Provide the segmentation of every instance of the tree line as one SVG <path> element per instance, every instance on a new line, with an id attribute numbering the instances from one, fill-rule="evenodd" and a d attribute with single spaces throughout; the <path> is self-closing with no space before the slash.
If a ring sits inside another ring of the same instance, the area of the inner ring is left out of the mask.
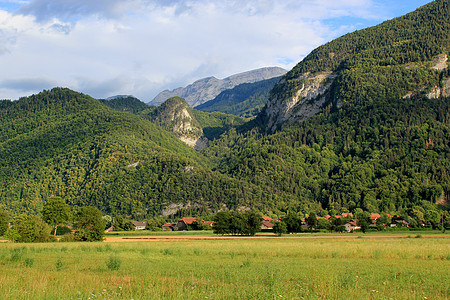
<path id="1" fill-rule="evenodd" d="M 0 210 L 0 235 L 13 242 L 20 242 L 24 243 L 37 242 L 55 242 L 58 226 L 67 225 L 70 220 L 73 226 L 74 234 L 71 230 L 61 238 L 61 241 L 99 241 L 103 240 L 105 225 L 102 214 L 96 207 L 81 207 L 73 214 L 70 207 L 61 197 L 50 197 L 44 205 L 42 212 L 42 218 L 36 215 L 22 214 L 17 215 L 13 218 L 11 223 L 9 223 L 9 215 L 5 212 Z"/>

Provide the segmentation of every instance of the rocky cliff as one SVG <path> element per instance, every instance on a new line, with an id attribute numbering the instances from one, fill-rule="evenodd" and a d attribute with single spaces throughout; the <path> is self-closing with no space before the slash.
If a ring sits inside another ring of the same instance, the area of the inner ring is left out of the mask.
<path id="1" fill-rule="evenodd" d="M 282 78 L 272 91 L 267 104 L 260 115 L 263 125 L 269 133 L 296 123 L 301 122 L 318 113 L 326 106 L 336 109 L 344 105 L 370 104 L 376 101 L 387 101 L 415 96 L 424 96 L 431 98 L 448 97 L 450 86 L 448 64 L 448 57 L 450 49 L 449 0 L 437 0 L 406 15 L 366 29 L 347 34 L 316 49 Z"/>

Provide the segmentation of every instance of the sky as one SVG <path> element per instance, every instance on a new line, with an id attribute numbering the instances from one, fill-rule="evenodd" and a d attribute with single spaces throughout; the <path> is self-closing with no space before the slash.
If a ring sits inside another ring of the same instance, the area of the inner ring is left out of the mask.
<path id="1" fill-rule="evenodd" d="M 187 85 L 199 79 L 210 76 L 224 78 L 234 74 L 264 67 L 277 66 L 290 70 L 316 47 L 346 33 L 378 24 L 386 20 L 405 14 L 432 1 L 427 0 L 92 0 L 0 0 L 0 99 L 15 100 L 54 87 L 66 87 L 99 98 L 105 98 L 115 95 L 133 95 L 148 103 L 161 91 Z"/>

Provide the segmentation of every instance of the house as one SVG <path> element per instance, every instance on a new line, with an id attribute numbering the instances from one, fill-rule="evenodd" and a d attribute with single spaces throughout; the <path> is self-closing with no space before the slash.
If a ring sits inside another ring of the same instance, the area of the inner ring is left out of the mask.
<path id="1" fill-rule="evenodd" d="M 104 230 L 106 231 L 103 232 L 107 233 L 108 232 L 112 232 L 113 230 L 113 226 L 110 227 Z"/>
<path id="2" fill-rule="evenodd" d="M 398 228 L 405 227 L 409 227 L 409 223 L 407 221 L 403 220 L 397 220 L 393 221 L 390 225 L 390 227 L 400 227 Z"/>
<path id="3" fill-rule="evenodd" d="M 273 222 L 275 220 L 273 218 L 266 216 L 262 216 L 263 221 Z"/>
<path id="4" fill-rule="evenodd" d="M 353 232 L 353 231 L 361 229 L 361 227 L 357 225 L 357 220 L 353 219 L 344 224 L 344 226 L 347 232 Z"/>
<path id="5" fill-rule="evenodd" d="M 187 230 L 187 225 L 191 225 L 193 222 L 197 221 L 196 218 L 192 217 L 184 217 L 177 222 L 176 226 L 178 229 L 178 231 L 183 231 Z"/>
<path id="6" fill-rule="evenodd" d="M 163 231 L 174 231 L 175 226 L 176 228 L 177 223 L 167 223 L 163 225 L 162 226 Z"/>
<path id="7" fill-rule="evenodd" d="M 372 213 L 371 212 L 370 217 L 373 223 L 374 220 L 375 221 L 381 217 L 381 215 L 377 213 Z"/>
<path id="8" fill-rule="evenodd" d="M 136 221 L 132 221 L 132 225 L 133 224 L 135 230 L 145 230 L 146 226 L 147 223 L 145 221 L 141 222 Z"/>
<path id="9" fill-rule="evenodd" d="M 274 226 L 272 222 L 264 220 L 263 220 L 261 225 L 260 228 L 260 229 L 264 230 L 273 229 L 273 225 Z"/>
<path id="10" fill-rule="evenodd" d="M 345 218 L 349 217 L 353 217 L 353 214 L 351 213 L 342 213 L 342 217 Z"/>
<path id="11" fill-rule="evenodd" d="M 215 221 L 203 221 L 203 225 L 206 226 L 207 225 L 211 227 L 213 226 L 214 222 Z"/>

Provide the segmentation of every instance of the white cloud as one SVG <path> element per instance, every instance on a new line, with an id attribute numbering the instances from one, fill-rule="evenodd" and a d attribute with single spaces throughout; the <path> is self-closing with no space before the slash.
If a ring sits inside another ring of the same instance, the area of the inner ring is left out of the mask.
<path id="1" fill-rule="evenodd" d="M 327 19 L 344 17 L 377 18 L 371 13 L 372 0 L 311 0 L 307 1 L 287 0 L 225 0 L 221 1 L 205 0 L 95 0 L 31 0 L 12 13 L 0 10 L 0 64 L 5 72 L 0 73 L 0 98 L 17 98 L 25 92 L 38 92 L 50 83 L 75 89 L 100 98 L 118 94 L 133 94 L 147 103 L 161 90 L 188 84 L 197 79 L 208 76 L 225 77 L 236 73 L 267 66 L 280 66 L 289 69 L 315 47 L 353 28 L 351 23 L 344 27 L 328 27 L 322 22 Z M 38 84 L 21 86 L 17 84 L 30 82 L 30 78 Z M 42 79 L 40 87 L 38 79 Z"/>

